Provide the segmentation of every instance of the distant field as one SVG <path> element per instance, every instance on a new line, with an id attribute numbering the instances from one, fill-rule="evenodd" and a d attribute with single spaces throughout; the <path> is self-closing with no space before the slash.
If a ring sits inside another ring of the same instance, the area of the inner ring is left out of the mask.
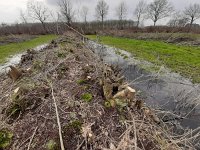
<path id="1" fill-rule="evenodd" d="M 33 48 L 39 45 L 49 42 L 53 39 L 57 37 L 56 35 L 42 35 L 40 36 L 39 36 L 33 39 L 27 41 L 14 43 L 4 45 L 0 45 L 0 64 L 5 62 L 8 57 L 12 55 L 17 54 L 17 53 L 25 51 L 26 49 Z"/>
<path id="2" fill-rule="evenodd" d="M 200 83 L 200 49 L 199 47 L 187 46 L 178 46 L 174 44 L 170 44 L 160 41 L 154 41 L 138 40 L 134 39 L 122 38 L 107 36 L 103 36 L 100 38 L 102 43 L 108 45 L 125 50 L 132 53 L 134 56 L 139 58 L 153 63 L 159 65 L 164 65 L 172 70 L 172 71 L 177 72 L 186 77 L 191 78 L 193 82 L 198 83 Z M 96 39 L 96 35 L 89 35 L 88 37 L 91 39 Z"/>
<path id="3" fill-rule="evenodd" d="M 167 33 L 163 32 L 159 33 L 144 33 L 138 32 L 136 33 L 130 30 L 112 30 L 108 32 L 103 33 L 105 34 L 103 35 L 119 37 L 130 38 L 141 40 L 156 40 L 170 42 L 179 44 L 181 43 L 185 45 L 189 44 L 190 46 L 191 42 L 196 42 L 200 43 L 200 34 L 188 33 Z M 176 40 L 179 39 L 178 41 Z"/>
<path id="4" fill-rule="evenodd" d="M 17 43 L 27 41 L 33 39 L 37 37 L 36 35 L 31 35 L 26 34 L 22 35 L 12 35 L 0 36 L 0 45 L 4 45 L 13 43 Z"/>

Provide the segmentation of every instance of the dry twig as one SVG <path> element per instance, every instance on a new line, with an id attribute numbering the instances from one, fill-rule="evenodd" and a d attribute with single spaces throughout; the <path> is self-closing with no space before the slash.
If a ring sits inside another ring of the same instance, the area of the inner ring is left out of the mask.
<path id="1" fill-rule="evenodd" d="M 59 136 L 60 140 L 61 150 L 65 150 L 62 136 L 62 130 L 59 116 L 58 109 L 55 97 L 54 98 L 54 93 L 52 83 L 50 83 L 51 88 L 52 92 L 52 97 L 53 99 L 56 112 L 57 122 L 59 129 Z"/>
<path id="2" fill-rule="evenodd" d="M 30 150 L 31 144 L 37 131 L 38 127 L 39 126 L 37 126 L 34 131 L 29 143 L 27 150 Z"/>

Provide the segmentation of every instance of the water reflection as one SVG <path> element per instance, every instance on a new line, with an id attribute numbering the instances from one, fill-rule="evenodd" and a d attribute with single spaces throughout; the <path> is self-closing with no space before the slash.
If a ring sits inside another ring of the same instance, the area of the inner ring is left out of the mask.
<path id="1" fill-rule="evenodd" d="M 0 66 L 0 73 L 6 72 L 8 68 L 8 66 L 12 65 L 16 65 L 19 64 L 20 60 L 21 60 L 21 56 L 25 54 L 25 52 L 23 53 L 17 54 L 9 58 L 8 59 L 6 63 L 1 65 Z M 34 48 L 32 48 L 34 49 L 32 50 L 39 51 L 43 49 L 49 45 L 47 44 L 42 44 L 44 45 L 40 45 Z"/>
<path id="2" fill-rule="evenodd" d="M 199 108 L 200 98 L 200 86 L 196 84 L 192 84 L 189 80 L 184 78 L 176 73 L 172 73 L 164 67 L 160 67 L 160 71 L 153 73 L 145 70 L 148 70 L 143 68 L 144 66 L 155 67 L 151 63 L 143 61 L 138 60 L 131 56 L 131 54 L 125 51 L 93 42 L 94 41 L 89 41 L 88 44 L 94 51 L 95 53 L 99 55 L 104 62 L 110 64 L 119 66 L 122 70 L 123 74 L 132 87 L 141 92 L 140 96 L 144 99 L 147 104 L 164 110 L 168 110 L 178 115 L 182 118 L 188 118 L 181 121 L 182 125 L 186 127 L 195 128 L 200 125 L 200 112 Z"/>

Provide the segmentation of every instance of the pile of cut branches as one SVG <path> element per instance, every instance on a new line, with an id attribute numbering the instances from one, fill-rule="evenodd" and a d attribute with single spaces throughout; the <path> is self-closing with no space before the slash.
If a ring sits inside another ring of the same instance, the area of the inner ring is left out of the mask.
<path id="1" fill-rule="evenodd" d="M 191 142 L 195 140 L 194 135 L 186 133 L 185 136 L 175 136 L 172 133 L 173 129 L 166 125 L 157 116 L 154 110 L 144 105 L 143 101 L 137 98 L 135 90 L 128 86 L 119 70 L 114 67 L 105 64 L 94 54 L 92 50 L 88 49 L 79 37 L 71 33 L 66 33 L 68 34 L 54 41 L 45 49 L 39 52 L 33 52 L 29 50 L 27 54 L 22 57 L 22 62 L 17 66 L 10 66 L 9 76 L 2 74 L 0 80 L 0 112 L 0 149 L 8 149 L 12 150 L 29 149 L 41 150 L 45 149 L 49 150 L 64 149 L 78 150 L 97 149 L 111 150 L 146 149 L 179 149 L 183 148 L 192 149 L 194 148 Z"/>

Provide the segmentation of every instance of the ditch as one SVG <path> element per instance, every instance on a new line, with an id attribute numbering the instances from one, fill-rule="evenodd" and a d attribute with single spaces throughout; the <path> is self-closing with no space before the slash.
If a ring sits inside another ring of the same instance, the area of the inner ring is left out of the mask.
<path id="1" fill-rule="evenodd" d="M 194 84 L 189 80 L 176 73 L 170 72 L 170 70 L 164 67 L 160 67 L 159 71 L 153 71 L 156 66 L 148 62 L 135 59 L 131 54 L 125 51 L 121 50 L 108 46 L 97 43 L 93 41 L 89 41 L 88 46 L 97 54 L 101 57 L 104 62 L 109 64 L 116 65 L 120 68 L 128 83 L 140 93 L 139 97 L 144 100 L 146 104 L 158 109 L 162 111 L 169 111 L 180 117 L 171 118 L 166 116 L 163 120 L 168 121 L 176 122 L 180 123 L 182 127 L 194 129 L 200 126 L 200 109 L 199 105 L 200 95 L 199 96 L 200 90 L 200 84 Z"/>

